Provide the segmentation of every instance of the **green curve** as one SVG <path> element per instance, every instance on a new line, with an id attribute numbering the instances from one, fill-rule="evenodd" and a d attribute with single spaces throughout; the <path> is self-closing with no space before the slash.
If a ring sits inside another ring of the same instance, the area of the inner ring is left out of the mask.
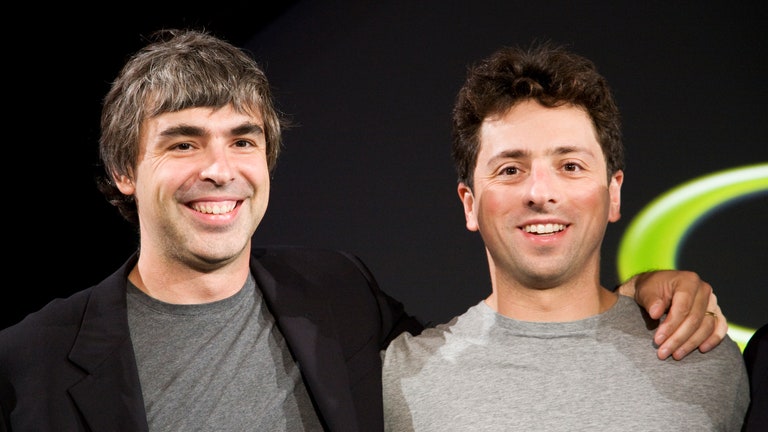
<path id="1" fill-rule="evenodd" d="M 681 245 L 686 235 L 696 222 L 720 206 L 732 200 L 762 191 L 768 191 L 768 163 L 757 164 L 725 170 L 694 179 L 670 190 L 657 198 L 642 210 L 630 223 L 619 244 L 617 266 L 620 279 L 625 280 L 637 273 L 657 269 L 676 269 L 676 259 Z M 736 324 L 729 324 L 729 334 L 743 351 L 745 345 L 756 329 L 740 326 Z"/>

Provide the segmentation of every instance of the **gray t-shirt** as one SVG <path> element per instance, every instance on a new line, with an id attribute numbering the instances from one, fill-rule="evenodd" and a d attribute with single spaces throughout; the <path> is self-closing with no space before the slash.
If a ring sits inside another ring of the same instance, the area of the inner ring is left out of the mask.
<path id="1" fill-rule="evenodd" d="M 129 283 L 127 296 L 129 326 L 137 362 L 150 431 L 238 431 L 318 431 L 322 430 L 302 380 L 298 366 L 290 354 L 284 339 L 267 308 L 253 278 L 249 278 L 243 289 L 229 298 L 206 304 L 184 305 L 169 304 L 151 298 Z"/>
<path id="2" fill-rule="evenodd" d="M 499 315 L 482 301 L 446 324 L 414 336 L 406 333 L 394 340 L 383 353 L 383 390 L 386 431 L 545 431 L 549 432 L 566 431 L 739 431 L 749 400 L 747 375 L 739 347 L 728 337 L 718 347 L 706 354 L 695 351 L 682 360 L 659 360 L 652 340 L 654 329 L 647 327 L 642 310 L 631 298 L 620 296 L 618 302 L 606 312 L 583 320 L 559 323 L 522 322 Z"/>

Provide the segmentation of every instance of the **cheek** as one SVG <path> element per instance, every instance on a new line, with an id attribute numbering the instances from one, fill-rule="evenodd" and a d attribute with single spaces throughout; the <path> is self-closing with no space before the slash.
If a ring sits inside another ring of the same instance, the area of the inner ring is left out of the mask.
<path id="1" fill-rule="evenodd" d="M 585 213 L 593 213 L 600 212 L 606 215 L 606 218 L 611 218 L 610 214 L 612 209 L 611 204 L 611 198 L 607 188 L 605 185 L 594 184 L 591 188 L 573 188 L 569 195 L 574 206 L 578 208 Z"/>
<path id="2" fill-rule="evenodd" d="M 239 180 L 235 181 L 243 187 L 247 189 L 254 199 L 253 204 L 262 207 L 266 207 L 266 204 L 269 199 L 271 183 L 270 176 L 265 159 L 251 159 L 247 161 L 243 160 L 241 164 L 237 168 Z"/>
<path id="3" fill-rule="evenodd" d="M 172 189 L 183 188 L 184 186 L 194 184 L 200 177 L 200 171 L 197 167 L 181 164 L 165 164 L 165 166 L 158 166 L 149 174 L 156 183 L 167 184 Z"/>
<path id="4" fill-rule="evenodd" d="M 492 187 L 484 190 L 475 204 L 479 221 L 486 220 L 492 222 L 499 215 L 507 214 L 513 212 L 515 208 L 521 208 L 519 196 L 512 190 L 508 188 L 493 188 Z"/>
<path id="5" fill-rule="evenodd" d="M 168 195 L 172 196 L 177 193 L 186 191 L 192 188 L 198 178 L 197 171 L 193 169 L 188 165 L 165 160 L 153 160 L 140 163 L 137 169 L 136 180 L 136 194 L 138 199 L 143 196 L 146 198 L 152 195 L 162 197 Z"/>
<path id="6" fill-rule="evenodd" d="M 245 162 L 242 166 L 240 170 L 248 181 L 254 185 L 261 187 L 269 187 L 270 179 L 270 175 L 265 158 L 261 157 L 262 158 L 256 158 Z"/>

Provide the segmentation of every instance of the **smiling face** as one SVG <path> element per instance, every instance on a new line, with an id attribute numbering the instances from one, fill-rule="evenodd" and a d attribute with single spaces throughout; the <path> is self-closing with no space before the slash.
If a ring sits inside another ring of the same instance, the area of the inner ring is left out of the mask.
<path id="1" fill-rule="evenodd" d="M 620 218 L 620 190 L 623 179 L 623 171 L 614 172 L 609 181 L 604 155 L 596 138 L 592 123 L 585 110 L 569 105 L 556 108 L 546 108 L 533 101 L 523 101 L 506 112 L 484 120 L 479 133 L 480 148 L 474 170 L 474 186 L 472 190 L 463 183 L 459 185 L 458 192 L 464 207 L 467 228 L 472 231 L 479 231 L 486 245 L 493 284 L 505 284 L 538 289 L 552 288 L 568 283 L 582 283 L 599 284 L 600 247 L 607 224 Z"/>
<path id="2" fill-rule="evenodd" d="M 267 207 L 270 188 L 263 120 L 260 115 L 250 115 L 236 112 L 230 105 L 220 109 L 194 108 L 162 114 L 144 121 L 141 128 L 140 151 L 133 180 L 123 175 L 116 178 L 117 187 L 125 194 L 134 196 L 138 207 L 142 258 L 149 256 L 168 262 L 174 262 L 203 271 L 215 269 L 247 254 L 251 237 L 264 215 Z"/>

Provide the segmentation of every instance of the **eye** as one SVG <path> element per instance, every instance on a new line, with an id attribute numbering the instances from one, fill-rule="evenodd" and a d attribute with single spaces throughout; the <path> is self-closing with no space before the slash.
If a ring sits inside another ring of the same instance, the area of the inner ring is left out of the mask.
<path id="1" fill-rule="evenodd" d="M 252 146 L 254 146 L 255 145 L 251 142 L 247 140 L 241 139 L 242 140 L 237 140 L 234 145 L 237 147 L 244 148 Z"/>
<path id="2" fill-rule="evenodd" d="M 174 144 L 171 148 L 172 150 L 176 150 L 185 151 L 189 150 L 193 148 L 192 144 L 188 142 L 181 142 Z"/>
<path id="3" fill-rule="evenodd" d="M 519 173 L 519 171 L 517 167 L 511 166 L 506 166 L 501 169 L 499 173 L 501 175 L 515 175 Z"/>
<path id="4" fill-rule="evenodd" d="M 581 170 L 582 166 L 574 162 L 568 162 L 563 165 L 563 168 L 565 171 L 574 172 Z"/>

